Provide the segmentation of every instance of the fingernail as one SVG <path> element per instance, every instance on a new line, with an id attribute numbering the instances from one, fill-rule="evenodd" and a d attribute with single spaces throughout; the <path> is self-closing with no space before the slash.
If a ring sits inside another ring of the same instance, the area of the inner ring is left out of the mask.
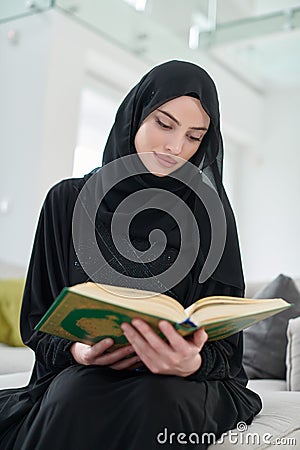
<path id="1" fill-rule="evenodd" d="M 140 319 L 134 318 L 132 321 L 132 323 L 135 327 L 136 325 L 139 326 L 143 323 L 142 322 Z"/>

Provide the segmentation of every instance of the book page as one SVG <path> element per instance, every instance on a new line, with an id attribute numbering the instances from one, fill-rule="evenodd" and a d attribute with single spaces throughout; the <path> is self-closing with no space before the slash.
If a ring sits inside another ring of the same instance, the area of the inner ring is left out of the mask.
<path id="1" fill-rule="evenodd" d="M 178 302 L 172 298 L 164 294 L 157 293 L 150 291 L 140 290 L 122 287 L 107 285 L 89 282 L 87 283 L 79 284 L 69 288 L 69 291 L 97 300 L 115 305 L 119 305 L 130 309 L 158 316 L 167 318 L 174 321 L 183 321 L 186 317 L 183 306 Z"/>
<path id="2" fill-rule="evenodd" d="M 241 304 L 246 306 L 249 305 L 255 305 L 260 303 L 264 303 L 265 305 L 269 305 L 271 308 L 271 302 L 283 299 L 257 299 L 237 297 L 221 296 L 209 296 L 211 297 L 206 297 L 199 300 L 194 303 L 185 310 L 187 315 L 189 317 L 197 310 L 202 308 L 206 305 L 210 305 L 214 304 L 220 305 L 236 305 Z"/>
<path id="3" fill-rule="evenodd" d="M 198 325 L 210 322 L 216 322 L 223 319 L 228 319 L 236 317 L 244 317 L 252 315 L 253 316 L 258 315 L 265 312 L 279 311 L 291 305 L 281 299 L 257 299 L 253 302 L 243 302 L 243 299 L 238 299 L 241 301 L 233 302 L 227 301 L 224 299 L 218 303 L 213 301 L 210 305 L 208 301 L 203 305 L 195 310 L 190 316 L 192 321 Z"/>

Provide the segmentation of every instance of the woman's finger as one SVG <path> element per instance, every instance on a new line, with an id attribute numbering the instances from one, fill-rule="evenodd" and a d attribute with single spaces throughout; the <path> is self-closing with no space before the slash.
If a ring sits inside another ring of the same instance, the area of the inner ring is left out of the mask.
<path id="1" fill-rule="evenodd" d="M 158 323 L 160 329 L 167 339 L 173 351 L 181 353 L 185 353 L 188 349 L 188 344 L 185 338 L 177 331 L 175 329 L 172 324 L 164 320 L 163 320 Z"/>
<path id="2" fill-rule="evenodd" d="M 125 346 L 110 352 L 102 354 L 94 354 L 91 360 L 91 364 L 104 365 L 110 365 L 129 357 L 131 355 L 135 354 L 135 352 L 132 346 L 131 345 L 127 345 Z"/>
<path id="3" fill-rule="evenodd" d="M 159 359 L 166 359 L 168 354 L 171 350 L 168 345 L 164 342 L 150 326 L 144 322 L 138 319 L 133 319 L 132 324 L 124 323 L 121 326 L 125 335 L 128 340 L 132 345 L 139 356 L 146 366 L 150 368 L 151 364 Z"/>
<path id="4" fill-rule="evenodd" d="M 207 341 L 208 337 L 207 333 L 205 332 L 204 328 L 199 328 L 201 329 L 196 330 L 193 334 L 191 342 L 192 342 L 201 350 L 206 341 Z"/>
<path id="5" fill-rule="evenodd" d="M 133 319 L 132 322 L 132 332 L 136 334 L 135 329 L 137 330 L 139 335 L 156 351 L 157 351 L 161 354 L 168 352 L 170 350 L 169 346 L 152 328 L 152 327 L 147 324 L 147 323 L 140 319 Z"/>
<path id="6" fill-rule="evenodd" d="M 112 338 L 106 338 L 89 347 L 90 347 L 88 351 L 89 354 L 91 358 L 95 358 L 101 355 L 111 347 L 113 346 L 114 342 Z"/>
<path id="7" fill-rule="evenodd" d="M 125 359 L 108 366 L 111 368 L 117 370 L 121 370 L 135 368 L 135 366 L 141 365 L 140 358 L 136 355 L 133 356 Z"/>

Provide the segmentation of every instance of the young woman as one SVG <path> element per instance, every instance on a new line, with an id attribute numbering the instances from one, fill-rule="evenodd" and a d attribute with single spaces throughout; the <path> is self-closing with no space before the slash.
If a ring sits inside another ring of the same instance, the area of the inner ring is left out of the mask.
<path id="1" fill-rule="evenodd" d="M 218 99 L 214 83 L 203 69 L 189 62 L 171 61 L 154 68 L 130 91 L 120 106 L 105 148 L 102 167 L 81 179 L 65 179 L 50 190 L 42 207 L 26 282 L 21 318 L 21 331 L 24 342 L 36 352 L 36 361 L 30 383 L 26 388 L 2 391 L 0 395 L 0 442 L 2 450 L 49 450 L 55 448 L 95 450 L 125 450 L 165 448 L 205 448 L 213 441 L 203 433 L 213 433 L 216 439 L 242 421 L 249 423 L 262 407 L 259 396 L 246 388 L 247 380 L 242 365 L 242 332 L 215 342 L 209 342 L 203 329 L 198 330 L 191 338 L 183 339 L 168 322 L 161 321 L 160 328 L 166 339 L 162 339 L 145 322 L 136 319 L 121 327 L 130 344 L 110 353 L 106 352 L 113 343 L 110 338 L 91 346 L 33 331 L 35 326 L 63 287 L 90 280 L 107 284 L 134 287 L 168 294 L 187 307 L 201 297 L 211 295 L 244 296 L 244 284 L 238 240 L 234 217 L 222 183 L 223 148 L 220 128 Z"/>

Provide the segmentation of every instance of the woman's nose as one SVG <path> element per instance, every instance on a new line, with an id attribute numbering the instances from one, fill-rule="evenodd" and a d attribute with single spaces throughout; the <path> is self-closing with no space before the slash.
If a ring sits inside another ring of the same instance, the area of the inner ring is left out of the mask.
<path id="1" fill-rule="evenodd" d="M 178 137 L 174 137 L 174 138 L 169 140 L 166 144 L 166 145 L 168 152 L 169 152 L 175 155 L 179 155 L 181 153 L 183 145 L 183 141 L 182 139 Z"/>

